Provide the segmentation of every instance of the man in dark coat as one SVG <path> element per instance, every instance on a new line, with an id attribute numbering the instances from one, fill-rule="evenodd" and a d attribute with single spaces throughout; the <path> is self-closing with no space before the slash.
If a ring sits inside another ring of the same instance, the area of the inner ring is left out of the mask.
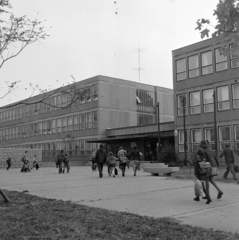
<path id="1" fill-rule="evenodd" d="M 100 145 L 100 148 L 101 149 L 97 150 L 95 158 L 95 162 L 96 162 L 98 166 L 99 176 L 101 179 L 103 176 L 103 166 L 104 164 L 107 160 L 107 156 L 106 152 L 103 148 L 103 145 Z"/>
<path id="2" fill-rule="evenodd" d="M 223 151 L 220 155 L 220 159 L 223 155 L 224 156 L 226 165 L 227 165 L 227 167 L 226 171 L 223 176 L 226 180 L 227 177 L 230 170 L 233 176 L 234 180 L 237 180 L 237 178 L 236 174 L 234 170 L 234 154 L 232 149 L 230 149 L 230 146 L 227 142 L 225 145 L 225 149 Z"/>
<path id="3" fill-rule="evenodd" d="M 62 165 L 65 158 L 64 150 L 61 150 L 59 154 L 57 156 L 57 160 L 59 171 L 59 173 L 62 173 Z"/>

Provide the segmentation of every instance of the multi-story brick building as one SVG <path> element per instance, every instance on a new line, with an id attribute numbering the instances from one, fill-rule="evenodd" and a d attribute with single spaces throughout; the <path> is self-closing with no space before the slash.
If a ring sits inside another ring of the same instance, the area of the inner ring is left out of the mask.
<path id="1" fill-rule="evenodd" d="M 43 161 L 53 161 L 56 155 L 57 150 L 64 149 L 69 153 L 71 160 L 85 162 L 89 157 L 93 150 L 98 148 L 98 144 L 87 141 L 106 137 L 106 129 L 119 128 L 152 124 L 156 123 L 157 102 L 160 102 L 160 122 L 166 122 L 173 121 L 173 90 L 125 80 L 101 76 L 97 76 L 74 83 L 81 93 L 78 100 L 68 108 L 64 108 L 68 105 L 70 99 L 64 91 L 52 91 L 48 93 L 51 97 L 46 99 L 46 103 L 39 103 L 27 105 L 23 104 L 12 104 L 0 108 L 0 147 L 27 148 L 38 148 L 43 150 Z M 28 102 L 34 103 L 43 97 L 42 94 L 31 98 Z"/>
<path id="2" fill-rule="evenodd" d="M 225 55 L 221 54 L 221 45 L 217 43 L 214 39 L 209 39 L 173 51 L 173 75 L 174 97 L 174 110 L 176 135 L 175 140 L 175 146 L 181 158 L 184 158 L 184 115 L 187 135 L 187 151 L 192 152 L 196 149 L 201 139 L 207 139 L 210 143 L 212 149 L 218 149 L 218 152 L 222 151 L 226 142 L 230 144 L 232 148 L 239 148 L 239 56 L 236 52 Z M 226 47 L 233 48 L 233 44 L 232 40 L 228 40 Z M 214 118 L 214 92 L 215 96 L 216 118 Z M 183 112 L 183 99 L 185 99 L 185 115 Z M 215 142 L 215 128 L 217 132 L 217 142 Z"/>

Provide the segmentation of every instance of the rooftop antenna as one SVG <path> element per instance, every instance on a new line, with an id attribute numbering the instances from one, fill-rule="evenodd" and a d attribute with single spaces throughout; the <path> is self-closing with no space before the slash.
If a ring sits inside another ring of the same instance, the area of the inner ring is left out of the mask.
<path id="1" fill-rule="evenodd" d="M 145 52 L 146 49 L 144 48 L 138 48 L 134 50 L 133 51 L 133 52 L 138 54 L 138 68 L 135 68 L 133 69 L 138 71 L 138 78 L 140 84 L 140 77 L 141 71 L 146 70 L 143 68 L 141 68 L 141 62 L 140 61 L 141 53 Z"/>

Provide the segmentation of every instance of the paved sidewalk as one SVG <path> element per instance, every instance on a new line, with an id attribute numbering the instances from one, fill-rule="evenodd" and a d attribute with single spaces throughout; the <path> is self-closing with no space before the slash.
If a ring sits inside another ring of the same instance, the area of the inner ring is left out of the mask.
<path id="1" fill-rule="evenodd" d="M 58 168 L 42 168 L 38 171 L 34 170 L 29 173 L 20 173 L 20 169 L 11 169 L 7 171 L 4 169 L 0 169 L 0 187 L 4 189 L 20 191 L 29 191 L 30 194 L 47 198 L 70 200 L 76 203 L 113 210 L 134 213 L 140 215 L 150 216 L 158 218 L 163 217 L 170 217 L 180 221 L 182 223 L 225 231 L 239 232 L 238 215 L 239 217 L 239 184 L 233 184 L 219 183 L 220 187 L 224 193 L 221 199 L 217 200 L 217 193 L 214 187 L 210 185 L 210 190 L 213 201 L 209 205 L 205 204 L 205 199 L 198 202 L 193 201 L 194 193 L 193 182 L 188 180 L 178 180 L 167 177 L 162 177 L 152 176 L 148 173 L 141 171 L 134 178 L 132 168 L 126 170 L 126 177 L 119 175 L 114 178 L 107 175 L 107 168 L 104 166 L 104 174 L 103 178 L 99 178 L 96 172 L 92 173 L 90 166 L 86 167 L 72 167 L 70 173 L 60 174 L 57 173 Z"/>

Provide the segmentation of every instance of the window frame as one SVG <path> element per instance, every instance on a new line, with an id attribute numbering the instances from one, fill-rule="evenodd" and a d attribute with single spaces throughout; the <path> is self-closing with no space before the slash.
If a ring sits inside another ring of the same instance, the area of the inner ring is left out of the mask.
<path id="1" fill-rule="evenodd" d="M 200 54 L 201 60 L 201 74 L 203 75 L 207 75 L 213 73 L 213 57 L 212 50 L 208 50 L 208 51 L 203 52 Z M 211 53 L 211 60 L 209 57 L 208 62 L 209 63 L 204 63 L 205 58 L 203 56 L 207 54 L 207 53 Z M 207 69 L 207 71 L 203 71 L 205 70 Z"/>
<path id="2" fill-rule="evenodd" d="M 182 81 L 187 79 L 187 69 L 186 58 L 180 58 L 182 59 L 178 59 L 175 61 L 176 69 L 176 81 Z M 182 66 L 180 66 L 180 62 L 182 62 Z M 181 68 L 183 69 L 180 69 Z"/>

